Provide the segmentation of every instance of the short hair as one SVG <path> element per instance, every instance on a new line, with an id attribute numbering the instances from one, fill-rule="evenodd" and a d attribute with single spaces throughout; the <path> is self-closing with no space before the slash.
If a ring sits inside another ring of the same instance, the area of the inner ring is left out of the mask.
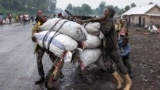
<path id="1" fill-rule="evenodd" d="M 108 8 L 108 9 L 110 13 L 110 18 L 114 18 L 113 17 L 115 13 L 115 10 L 113 8 L 109 7 L 105 7 L 107 8 Z"/>
<path id="2" fill-rule="evenodd" d="M 126 36 L 122 38 L 122 40 L 127 42 L 128 44 L 129 40 L 129 38 L 130 37 Z"/>

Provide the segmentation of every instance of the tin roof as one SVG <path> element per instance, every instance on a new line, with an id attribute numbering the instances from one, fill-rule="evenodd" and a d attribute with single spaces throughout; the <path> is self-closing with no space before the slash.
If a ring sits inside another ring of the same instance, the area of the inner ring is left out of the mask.
<path id="1" fill-rule="evenodd" d="M 125 15 L 140 14 L 145 14 L 151 9 L 155 6 L 157 5 L 155 4 L 149 4 L 151 5 L 141 6 L 132 8 L 126 12 L 122 14 L 122 16 Z M 158 5 L 158 7 L 159 7 L 159 6 Z"/>

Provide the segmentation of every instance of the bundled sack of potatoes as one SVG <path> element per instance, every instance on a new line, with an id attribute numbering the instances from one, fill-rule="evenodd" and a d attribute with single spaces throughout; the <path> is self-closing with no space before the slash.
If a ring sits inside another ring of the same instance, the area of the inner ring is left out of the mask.
<path id="1" fill-rule="evenodd" d="M 87 38 L 84 42 L 82 46 L 86 46 L 82 49 L 88 49 L 95 48 L 99 47 L 101 43 L 101 39 L 100 38 L 96 36 L 91 34 L 87 34 Z"/>
<path id="2" fill-rule="evenodd" d="M 52 18 L 52 19 L 47 20 L 44 24 L 40 26 L 40 30 L 43 31 L 48 30 L 57 31 L 63 34 L 67 35 L 72 38 L 76 40 L 77 41 L 82 41 L 86 40 L 87 33 L 84 27 L 81 25 L 75 22 L 67 20 L 67 19 L 56 18 Z"/>
<path id="3" fill-rule="evenodd" d="M 85 49 L 81 51 L 79 51 L 79 56 L 81 69 L 82 71 L 91 64 L 95 63 L 98 59 L 99 60 L 100 57 L 102 53 L 100 49 Z"/>
<path id="4" fill-rule="evenodd" d="M 88 34 L 87 33 L 87 38 L 84 42 L 82 46 L 86 46 L 82 49 L 90 49 L 99 47 L 101 43 L 101 38 L 102 40 L 104 36 L 100 30 L 100 23 L 96 22 L 91 22 L 87 23 L 83 24 L 83 25 L 86 30 Z"/>
<path id="5" fill-rule="evenodd" d="M 61 57 L 65 51 L 72 51 L 76 49 L 78 45 L 76 41 L 70 37 L 66 35 L 58 33 L 57 33 L 54 31 L 48 32 L 50 31 L 43 31 L 39 33 L 35 33 L 34 36 L 36 40 L 36 41 L 38 44 L 39 45 L 42 47 L 45 47 L 43 48 L 48 49 L 57 56 L 61 58 Z"/>
<path id="6" fill-rule="evenodd" d="M 95 36 L 100 37 L 98 38 L 103 39 L 104 36 L 100 30 L 100 23 L 98 22 L 90 22 L 88 23 L 84 23 L 83 25 L 87 32 L 88 33 Z"/>
<path id="7" fill-rule="evenodd" d="M 100 32 L 99 29 L 100 31 L 100 23 L 96 22 L 91 22 L 83 24 L 84 27 L 88 33 L 94 35 L 99 36 Z"/>

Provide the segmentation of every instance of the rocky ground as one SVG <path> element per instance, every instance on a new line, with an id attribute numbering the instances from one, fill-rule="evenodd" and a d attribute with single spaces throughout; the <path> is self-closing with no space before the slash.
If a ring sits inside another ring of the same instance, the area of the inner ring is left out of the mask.
<path id="1" fill-rule="evenodd" d="M 130 90 L 160 90 L 160 58 L 160 34 L 156 34 L 152 33 L 147 30 L 139 28 L 135 28 L 135 27 L 129 29 L 129 33 L 131 49 L 131 56 L 134 72 L 134 78 L 132 78 L 133 84 L 132 89 Z M 67 64 L 66 63 L 63 70 L 64 76 L 65 76 L 63 80 L 61 80 L 57 86 L 56 86 L 56 90 L 115 90 L 115 81 L 113 77 L 108 73 L 110 72 L 102 72 L 98 69 L 97 68 L 89 70 L 86 71 L 88 72 L 84 74 L 85 80 L 84 82 L 77 72 L 76 68 L 71 65 Z M 55 89 L 51 89 L 51 90 L 55 90 Z"/>
<path id="2" fill-rule="evenodd" d="M 133 90 L 160 90 L 160 56 L 160 34 L 151 33 L 147 30 L 143 29 L 139 29 L 131 28 L 129 31 L 130 42 L 131 46 L 132 54 L 131 52 L 132 56 L 133 65 L 135 76 L 133 79 Z"/>

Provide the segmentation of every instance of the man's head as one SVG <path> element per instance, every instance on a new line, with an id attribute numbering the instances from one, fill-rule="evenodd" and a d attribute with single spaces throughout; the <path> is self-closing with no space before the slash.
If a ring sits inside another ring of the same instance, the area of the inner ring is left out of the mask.
<path id="1" fill-rule="evenodd" d="M 43 13 L 41 9 L 40 8 L 37 12 L 37 14 L 42 14 Z"/>
<path id="2" fill-rule="evenodd" d="M 47 16 L 43 13 L 38 15 L 39 21 L 41 24 L 42 24 L 47 21 Z"/>
<path id="3" fill-rule="evenodd" d="M 126 22 L 126 20 L 125 19 L 121 19 L 120 22 L 121 24 L 125 24 Z"/>
<path id="4" fill-rule="evenodd" d="M 128 44 L 129 38 L 126 36 L 122 38 L 122 45 L 125 46 Z"/>
<path id="5" fill-rule="evenodd" d="M 114 14 L 115 14 L 115 10 L 113 8 L 107 7 L 106 8 L 104 14 L 104 16 L 109 18 L 113 18 Z"/>

